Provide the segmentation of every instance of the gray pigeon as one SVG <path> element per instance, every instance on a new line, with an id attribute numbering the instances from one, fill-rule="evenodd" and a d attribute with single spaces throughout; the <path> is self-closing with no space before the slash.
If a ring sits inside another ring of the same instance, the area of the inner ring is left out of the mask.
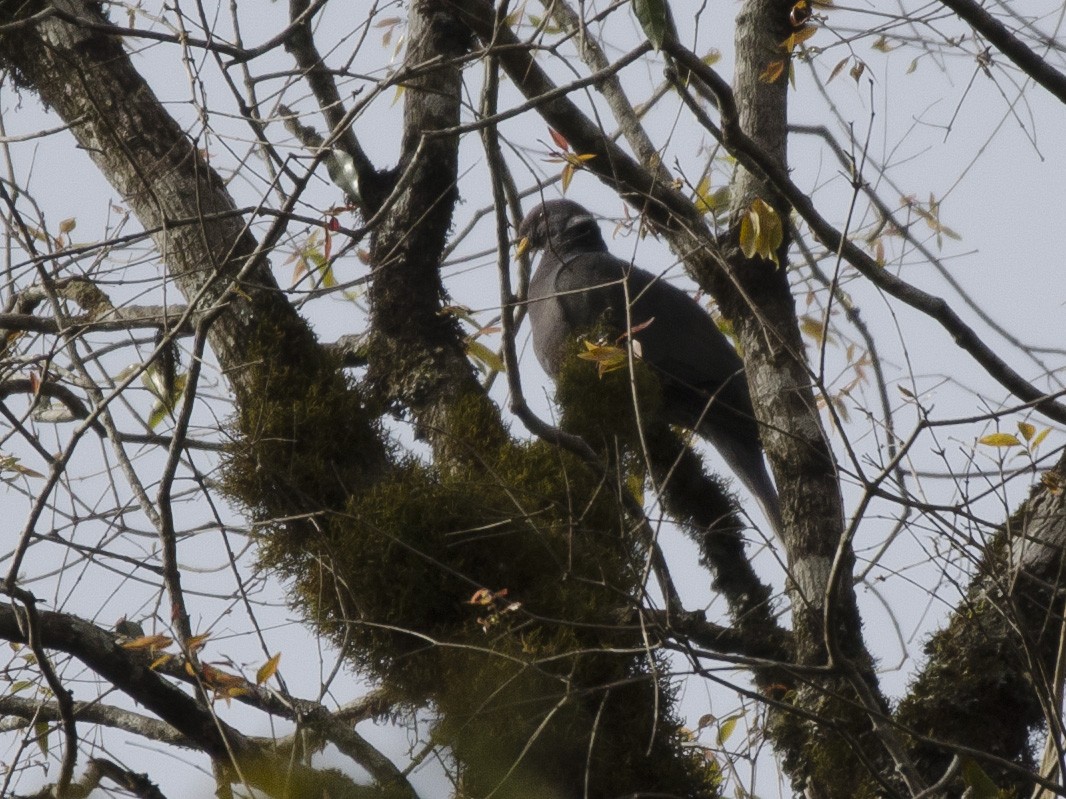
<path id="1" fill-rule="evenodd" d="M 623 333 L 628 326 L 639 345 L 640 356 L 661 378 L 665 421 L 694 431 L 711 443 L 760 504 L 778 535 L 782 529 L 778 495 L 767 471 L 742 361 L 708 314 L 688 294 L 669 283 L 609 253 L 595 218 L 583 207 L 569 200 L 552 200 L 535 207 L 520 224 L 518 234 L 528 247 L 544 251 L 529 285 L 529 309 L 535 354 L 547 374 L 556 379 L 574 337 L 605 320 Z"/>

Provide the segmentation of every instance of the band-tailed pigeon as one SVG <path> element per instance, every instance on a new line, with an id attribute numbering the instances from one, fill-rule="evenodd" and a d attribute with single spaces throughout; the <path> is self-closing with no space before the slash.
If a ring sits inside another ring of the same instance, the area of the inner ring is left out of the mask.
<path id="1" fill-rule="evenodd" d="M 550 376 L 557 377 L 574 336 L 605 321 L 621 331 L 632 330 L 642 359 L 660 376 L 665 422 L 693 430 L 712 444 L 760 504 L 777 533 L 782 529 L 778 497 L 767 471 L 741 359 L 707 313 L 688 294 L 673 285 L 610 254 L 594 217 L 580 205 L 568 200 L 550 200 L 533 209 L 520 224 L 518 234 L 528 247 L 544 251 L 531 280 L 528 300 L 534 347 L 538 360 Z"/>

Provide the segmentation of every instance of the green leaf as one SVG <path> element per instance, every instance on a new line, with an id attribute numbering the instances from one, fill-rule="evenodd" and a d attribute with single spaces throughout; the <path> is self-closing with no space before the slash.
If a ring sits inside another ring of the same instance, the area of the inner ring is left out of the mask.
<path id="1" fill-rule="evenodd" d="M 637 18 L 645 34 L 656 51 L 660 50 L 670 29 L 669 15 L 666 0 L 633 0 L 633 8 Z"/>
<path id="2" fill-rule="evenodd" d="M 962 774 L 963 780 L 972 790 L 971 796 L 975 799 L 997 799 L 999 792 L 996 785 L 982 768 L 974 761 L 970 759 L 965 759 L 962 765 Z"/>
<path id="3" fill-rule="evenodd" d="M 43 479 L 44 475 L 22 465 L 16 456 L 0 454 L 0 473 L 6 472 L 10 471 L 28 477 Z"/>
<path id="4" fill-rule="evenodd" d="M 730 738 L 734 731 L 737 723 L 742 717 L 743 714 L 735 714 L 728 717 L 722 721 L 719 727 L 718 738 L 718 744 L 722 745 Z"/>
<path id="5" fill-rule="evenodd" d="M 34 732 L 36 736 L 36 741 L 44 755 L 47 756 L 49 752 L 49 739 L 48 741 L 49 725 L 47 722 L 39 721 L 34 724 Z"/>
<path id="6" fill-rule="evenodd" d="M 502 372 L 506 371 L 504 362 L 497 353 L 481 342 L 468 338 L 465 343 L 467 354 L 474 359 L 477 364 L 486 368 L 481 371 L 491 371 Z"/>

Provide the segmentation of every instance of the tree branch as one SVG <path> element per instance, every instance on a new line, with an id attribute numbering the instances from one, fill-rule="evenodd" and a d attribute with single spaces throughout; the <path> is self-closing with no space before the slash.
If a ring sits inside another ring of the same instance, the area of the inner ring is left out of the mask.
<path id="1" fill-rule="evenodd" d="M 997 19 L 973 0 L 940 0 L 942 4 L 952 10 L 996 47 L 1027 75 L 1046 89 L 1061 102 L 1066 103 L 1066 75 L 1053 68 L 1046 57 L 1039 55 L 1012 33 Z"/>
<path id="2" fill-rule="evenodd" d="M 694 54 L 674 42 L 663 47 L 681 64 L 707 85 L 718 100 L 722 116 L 722 143 L 746 168 L 759 172 L 805 221 L 818 239 L 831 251 L 838 252 L 858 271 L 880 289 L 934 319 L 950 334 L 957 345 L 972 356 L 1000 385 L 1054 421 L 1066 424 L 1066 406 L 1047 398 L 1047 394 L 1028 382 L 996 354 L 950 307 L 943 299 L 917 288 L 884 269 L 856 245 L 845 237 L 819 213 L 812 201 L 791 179 L 787 171 L 777 164 L 734 123 L 732 94 L 722 80 Z M 704 113 L 690 98 L 688 104 L 691 111 L 712 133 L 716 129 Z"/>

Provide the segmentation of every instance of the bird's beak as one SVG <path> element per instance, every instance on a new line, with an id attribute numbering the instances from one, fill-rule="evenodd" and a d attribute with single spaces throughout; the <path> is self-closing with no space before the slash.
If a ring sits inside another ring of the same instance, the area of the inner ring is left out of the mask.
<path id="1" fill-rule="evenodd" d="M 518 240 L 516 244 L 515 257 L 521 258 L 530 248 L 530 238 L 527 236 Z"/>

